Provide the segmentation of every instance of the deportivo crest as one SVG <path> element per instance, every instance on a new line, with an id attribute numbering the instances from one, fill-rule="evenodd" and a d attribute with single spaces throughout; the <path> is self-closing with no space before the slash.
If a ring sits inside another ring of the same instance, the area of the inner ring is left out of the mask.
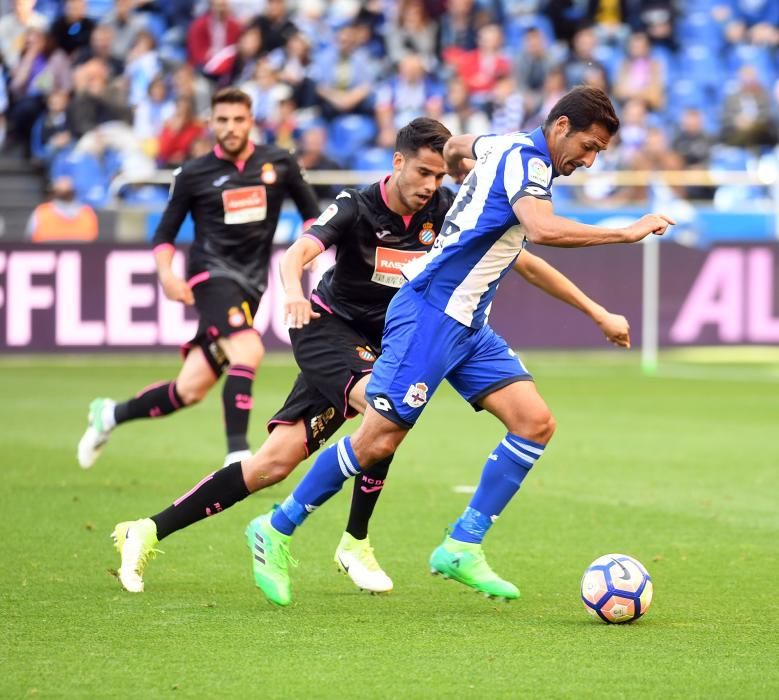
<path id="1" fill-rule="evenodd" d="M 244 324 L 246 319 L 244 314 L 242 310 L 237 307 L 231 307 L 228 311 L 228 322 L 230 326 L 235 327 L 239 327 Z"/>
<path id="2" fill-rule="evenodd" d="M 275 183 L 277 179 L 277 174 L 272 163 L 264 163 L 261 169 L 261 179 L 264 184 L 270 185 Z"/>
<path id="3" fill-rule="evenodd" d="M 437 233 L 433 230 L 433 226 L 432 222 L 426 222 L 422 225 L 422 229 L 419 234 L 419 241 L 424 245 L 429 245 L 433 243 Z"/>
<path id="4" fill-rule="evenodd" d="M 547 188 L 550 180 L 550 171 L 546 164 L 540 158 L 531 158 L 528 162 L 527 169 L 527 173 L 528 180 L 541 185 Z"/>
<path id="5" fill-rule="evenodd" d="M 369 362 L 374 362 L 377 358 L 376 354 L 368 347 L 360 346 L 356 346 L 356 350 L 360 359 Z"/>
<path id="6" fill-rule="evenodd" d="M 425 383 L 419 382 L 410 386 L 403 400 L 402 401 L 413 408 L 419 408 L 427 402 L 427 395 L 428 387 Z"/>

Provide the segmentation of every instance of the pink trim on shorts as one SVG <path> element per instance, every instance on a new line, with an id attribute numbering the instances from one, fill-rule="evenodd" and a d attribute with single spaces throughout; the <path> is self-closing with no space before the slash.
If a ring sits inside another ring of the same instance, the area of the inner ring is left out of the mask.
<path id="1" fill-rule="evenodd" d="M 187 283 L 191 289 L 198 284 L 207 281 L 210 277 L 210 272 L 206 271 L 193 275 L 187 282 Z"/>
<path id="2" fill-rule="evenodd" d="M 344 392 L 344 402 L 345 406 L 344 411 L 344 418 L 348 419 L 352 417 L 357 413 L 349 406 L 348 399 L 348 395 L 349 391 L 353 384 L 355 379 L 353 374 L 345 387 Z"/>
<path id="3" fill-rule="evenodd" d="M 169 383 L 171 383 L 167 381 L 159 381 L 161 382 L 154 383 L 147 386 L 140 390 L 135 396 L 137 398 L 150 391 L 157 388 Z"/>
<path id="4" fill-rule="evenodd" d="M 312 225 L 316 222 L 317 218 L 312 218 L 305 220 L 302 225 L 302 230 L 305 231 Z"/>
<path id="5" fill-rule="evenodd" d="M 175 382 L 170 382 L 169 385 L 168 393 L 170 400 L 173 405 L 175 409 L 181 408 L 181 404 L 176 399 Z"/>
<path id="6" fill-rule="evenodd" d="M 335 314 L 330 307 L 325 304 L 317 294 L 313 293 L 311 296 L 311 299 L 328 313 L 332 315 Z"/>
<path id="7" fill-rule="evenodd" d="M 213 472 L 206 476 L 191 489 L 174 502 L 172 506 L 177 506 L 186 499 L 199 489 L 202 485 L 214 477 L 215 472 Z"/>
<path id="8" fill-rule="evenodd" d="M 310 233 L 305 233 L 300 237 L 310 239 L 314 241 L 320 248 L 321 252 L 324 252 L 326 248 L 323 242 L 318 238 L 314 235 Z"/>
<path id="9" fill-rule="evenodd" d="M 170 249 L 175 251 L 175 246 L 170 243 L 161 243 L 154 247 L 152 251 L 155 254 L 163 250 Z"/>

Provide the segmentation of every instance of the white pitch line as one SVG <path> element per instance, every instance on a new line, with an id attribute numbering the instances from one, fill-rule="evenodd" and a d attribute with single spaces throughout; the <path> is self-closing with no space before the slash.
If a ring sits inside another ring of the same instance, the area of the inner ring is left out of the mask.
<path id="1" fill-rule="evenodd" d="M 475 493 L 477 487 L 474 485 L 457 485 L 452 487 L 452 492 L 460 494 L 471 494 Z"/>

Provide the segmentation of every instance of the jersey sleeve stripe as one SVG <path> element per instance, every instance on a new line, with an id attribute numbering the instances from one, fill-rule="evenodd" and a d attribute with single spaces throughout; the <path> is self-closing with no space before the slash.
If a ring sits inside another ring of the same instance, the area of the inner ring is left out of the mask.
<path id="1" fill-rule="evenodd" d="M 303 233 L 301 237 L 307 238 L 312 240 L 320 247 L 320 251 L 323 252 L 327 249 L 325 245 L 319 238 L 312 234 L 307 232 L 307 233 Z"/>

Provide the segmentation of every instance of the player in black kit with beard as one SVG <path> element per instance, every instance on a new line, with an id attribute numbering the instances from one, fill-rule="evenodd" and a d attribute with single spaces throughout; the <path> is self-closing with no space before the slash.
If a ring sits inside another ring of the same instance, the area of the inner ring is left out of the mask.
<path id="1" fill-rule="evenodd" d="M 135 419 L 164 416 L 202 400 L 224 372 L 223 402 L 227 448 L 226 465 L 251 455 L 246 437 L 252 400 L 252 383 L 264 351 L 260 337 L 253 327 L 253 319 L 266 286 L 271 247 L 284 198 L 291 197 L 304 220 L 312 221 L 320 212 L 318 201 L 292 154 L 275 146 L 253 144 L 248 138 L 253 122 L 250 96 L 236 88 L 228 88 L 216 93 L 212 101 L 211 127 L 218 143 L 211 153 L 186 163 L 175 172 L 169 200 L 154 237 L 154 252 L 160 283 L 167 298 L 197 307 L 199 322 L 196 336 L 183 349 L 186 358 L 176 380 L 149 386 L 130 400 L 117 404 L 109 399 L 96 399 L 90 407 L 88 427 L 78 446 L 78 461 L 83 468 L 92 466 L 116 425 Z M 186 279 L 179 278 L 172 269 L 175 237 L 188 212 L 194 220 L 195 236 L 188 257 Z"/>
<path id="2" fill-rule="evenodd" d="M 283 407 L 268 421 L 269 437 L 254 456 L 213 473 L 164 511 L 150 518 L 118 524 L 130 534 L 121 550 L 120 579 L 127 590 L 143 590 L 143 570 L 159 539 L 229 507 L 252 493 L 281 481 L 332 436 L 345 420 L 366 410 L 364 392 L 373 364 L 380 352 L 386 307 L 402 283 L 401 265 L 430 250 L 455 195 L 441 185 L 446 172 L 441 150 L 451 134 L 441 123 L 421 117 L 398 131 L 391 175 L 359 192 L 347 187 L 282 258 L 281 269 L 286 295 L 285 308 L 294 353 L 301 371 Z M 347 528 L 336 551 L 336 563 L 361 588 L 377 593 L 392 590 L 392 582 L 376 561 L 367 535 L 368 523 L 384 483 L 390 460 L 356 480 Z M 532 283 L 589 314 L 613 343 L 628 343 L 628 325 L 624 317 L 611 314 L 591 300 L 555 269 L 525 250 L 516 269 Z M 304 267 L 331 245 L 337 245 L 336 264 L 328 270 L 308 300 L 301 285 Z M 253 556 L 262 556 L 251 541 Z"/>

